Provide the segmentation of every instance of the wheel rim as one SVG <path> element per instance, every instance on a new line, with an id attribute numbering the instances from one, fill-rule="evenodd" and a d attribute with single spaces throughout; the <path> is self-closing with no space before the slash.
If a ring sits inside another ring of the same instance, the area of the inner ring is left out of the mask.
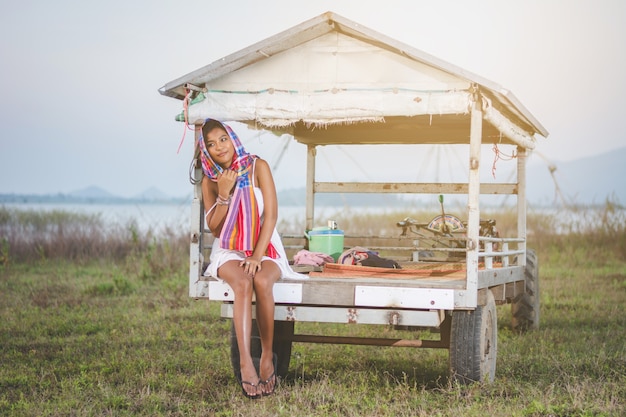
<path id="1" fill-rule="evenodd" d="M 481 338 L 481 344 L 480 348 L 481 356 L 481 375 L 483 380 L 491 382 L 495 379 L 496 362 L 497 354 L 497 322 L 495 310 L 495 304 L 488 303 L 485 307 L 484 322 L 482 327 L 484 332 Z"/>

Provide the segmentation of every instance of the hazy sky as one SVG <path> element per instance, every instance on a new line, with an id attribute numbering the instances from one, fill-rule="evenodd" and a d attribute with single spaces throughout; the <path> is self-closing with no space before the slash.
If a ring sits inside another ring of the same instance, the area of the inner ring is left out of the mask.
<path id="1" fill-rule="evenodd" d="M 181 101 L 159 95 L 157 90 L 167 82 L 329 10 L 499 84 L 512 91 L 550 133 L 548 139 L 539 138 L 538 151 L 552 161 L 565 161 L 602 153 L 626 145 L 623 110 L 626 93 L 626 3 L 622 0 L 457 0 L 426 1 L 416 0 L 315 0 L 219 1 L 165 0 L 111 0 L 100 2 L 61 0 L 0 1 L 0 193 L 68 193 L 94 184 L 121 196 L 133 196 L 153 185 L 169 195 L 180 196 L 190 193 L 187 171 L 192 150 L 192 135 L 188 134 L 180 154 L 176 152 L 184 129 L 173 117 L 181 110 Z M 292 143 L 275 173 L 278 189 L 304 185 L 303 148 Z M 279 157 L 284 141 L 244 129 L 239 132 L 249 149 L 274 163 Z"/>

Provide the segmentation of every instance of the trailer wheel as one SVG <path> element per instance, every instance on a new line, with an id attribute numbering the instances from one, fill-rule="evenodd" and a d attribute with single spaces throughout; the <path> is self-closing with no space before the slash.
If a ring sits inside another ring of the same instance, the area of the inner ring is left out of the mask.
<path id="1" fill-rule="evenodd" d="M 519 331 L 534 330 L 539 328 L 539 323 L 540 313 L 538 259 L 534 250 L 528 249 L 526 253 L 525 280 L 525 291 L 514 298 L 512 304 L 512 329 Z"/>
<path id="2" fill-rule="evenodd" d="M 452 318 L 450 340 L 450 351 L 449 356 L 451 377 L 462 384 L 468 384 L 472 382 L 492 382 L 495 377 L 497 350 L 497 317 L 495 300 L 492 292 L 488 290 L 486 305 L 478 306 L 472 311 L 453 311 Z"/>
<path id="3" fill-rule="evenodd" d="M 274 321 L 275 325 L 273 350 L 277 357 L 277 367 L 276 372 L 279 377 L 284 378 L 288 372 L 291 354 L 292 343 L 292 339 L 294 332 L 294 322 Z M 230 343 L 231 363 L 235 377 L 238 378 L 240 371 L 239 351 L 234 324 L 231 320 L 230 339 Z M 255 320 L 252 321 L 251 345 L 251 355 L 258 373 L 259 363 L 262 351 L 258 327 Z"/>
<path id="4" fill-rule="evenodd" d="M 292 346 L 292 341 L 294 334 L 294 321 L 275 321 L 274 324 L 275 328 L 274 335 L 273 349 L 276 354 L 278 359 L 276 372 L 279 377 L 284 378 L 287 374 L 289 369 Z"/>

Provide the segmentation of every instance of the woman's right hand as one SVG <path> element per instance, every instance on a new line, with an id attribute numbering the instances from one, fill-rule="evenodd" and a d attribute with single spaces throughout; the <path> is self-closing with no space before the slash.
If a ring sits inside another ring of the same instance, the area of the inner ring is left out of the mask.
<path id="1" fill-rule="evenodd" d="M 232 170 L 225 170 L 217 177 L 218 194 L 224 198 L 228 198 L 232 189 L 235 185 L 238 176 L 236 172 Z"/>

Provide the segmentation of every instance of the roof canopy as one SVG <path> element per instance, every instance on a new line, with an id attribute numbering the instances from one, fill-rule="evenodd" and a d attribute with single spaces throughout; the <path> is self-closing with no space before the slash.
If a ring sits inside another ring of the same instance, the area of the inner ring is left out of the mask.
<path id="1" fill-rule="evenodd" d="M 484 112 L 483 142 L 507 142 L 533 149 L 536 133 L 546 137 L 547 132 L 510 92 L 491 82 L 335 14 L 328 12 L 219 60 L 168 83 L 159 90 L 161 94 L 183 100 L 188 108 L 187 117 L 188 123 L 200 123 L 208 117 L 226 121 L 240 121 L 254 127 L 292 134 L 299 142 L 315 144 L 377 143 L 469 143 L 469 110 L 472 100 L 482 100 Z"/>

